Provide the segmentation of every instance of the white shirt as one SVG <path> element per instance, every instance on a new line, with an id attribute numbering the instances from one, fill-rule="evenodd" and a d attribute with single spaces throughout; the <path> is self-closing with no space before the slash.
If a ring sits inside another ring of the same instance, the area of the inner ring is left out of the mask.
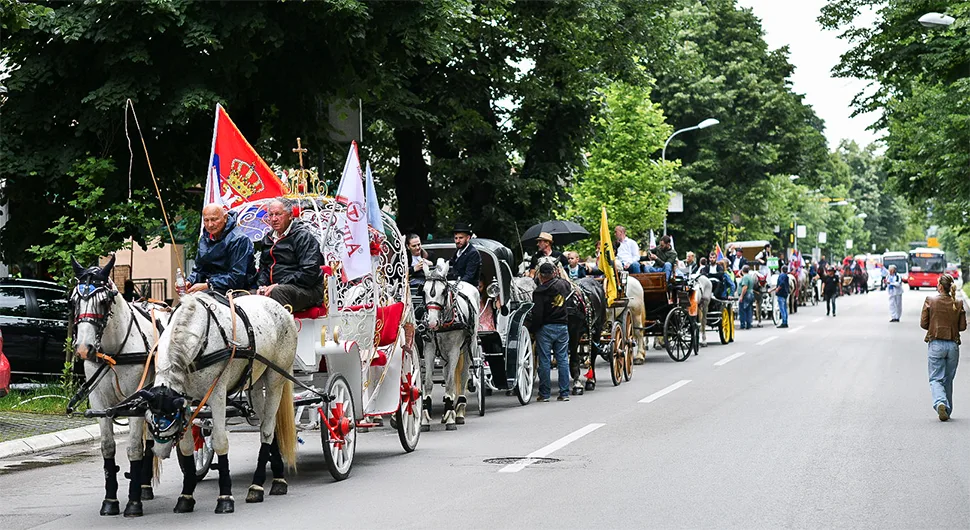
<path id="1" fill-rule="evenodd" d="M 622 267 L 638 262 L 640 257 L 639 252 L 639 247 L 637 243 L 629 237 L 625 237 L 619 244 L 616 257 Z"/>

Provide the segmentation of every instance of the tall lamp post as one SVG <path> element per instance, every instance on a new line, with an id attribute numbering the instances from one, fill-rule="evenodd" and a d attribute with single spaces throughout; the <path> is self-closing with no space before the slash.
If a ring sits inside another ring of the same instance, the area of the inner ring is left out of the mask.
<path id="1" fill-rule="evenodd" d="M 676 131 L 668 137 L 662 150 L 662 161 L 666 162 L 666 150 L 669 144 L 674 137 L 682 133 L 690 131 L 704 129 L 719 124 L 719 120 L 712 118 L 708 118 L 694 126 L 681 129 Z M 665 210 L 663 233 L 667 236 L 667 211 Z"/>

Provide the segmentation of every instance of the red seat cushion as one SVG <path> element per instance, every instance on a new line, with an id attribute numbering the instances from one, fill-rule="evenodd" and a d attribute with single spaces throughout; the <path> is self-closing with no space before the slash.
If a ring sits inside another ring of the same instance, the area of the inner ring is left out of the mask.
<path id="1" fill-rule="evenodd" d="M 371 361 L 370 366 L 385 366 L 387 363 L 387 357 L 386 353 L 382 351 L 378 351 L 377 356 Z"/>
<path id="2" fill-rule="evenodd" d="M 378 346 L 386 346 L 394 343 L 397 339 L 404 308 L 404 302 L 398 302 L 388 306 L 378 307 L 376 317 L 379 334 Z"/>
<path id="3" fill-rule="evenodd" d="M 302 311 L 297 312 L 293 314 L 294 318 L 305 319 L 312 319 L 324 317 L 326 316 L 328 311 L 326 306 L 320 305 L 322 306 L 315 306 Z"/>

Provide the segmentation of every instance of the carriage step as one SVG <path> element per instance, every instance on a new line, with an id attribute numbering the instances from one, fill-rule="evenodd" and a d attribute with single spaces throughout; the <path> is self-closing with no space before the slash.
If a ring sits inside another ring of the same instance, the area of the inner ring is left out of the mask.
<path id="1" fill-rule="evenodd" d="M 380 423 L 370 422 L 357 422 L 356 425 L 357 428 L 369 428 L 380 427 L 384 425 Z"/>

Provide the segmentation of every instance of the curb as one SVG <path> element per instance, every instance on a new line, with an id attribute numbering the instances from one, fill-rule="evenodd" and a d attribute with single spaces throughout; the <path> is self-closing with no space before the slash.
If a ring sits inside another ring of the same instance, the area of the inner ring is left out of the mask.
<path id="1" fill-rule="evenodd" d="M 70 429 L 13 440 L 0 443 L 0 459 L 25 455 L 79 443 L 100 440 L 101 436 L 99 425 L 95 424 L 88 426 Z M 122 426 L 114 425 L 115 434 L 128 433 L 128 426 Z"/>

